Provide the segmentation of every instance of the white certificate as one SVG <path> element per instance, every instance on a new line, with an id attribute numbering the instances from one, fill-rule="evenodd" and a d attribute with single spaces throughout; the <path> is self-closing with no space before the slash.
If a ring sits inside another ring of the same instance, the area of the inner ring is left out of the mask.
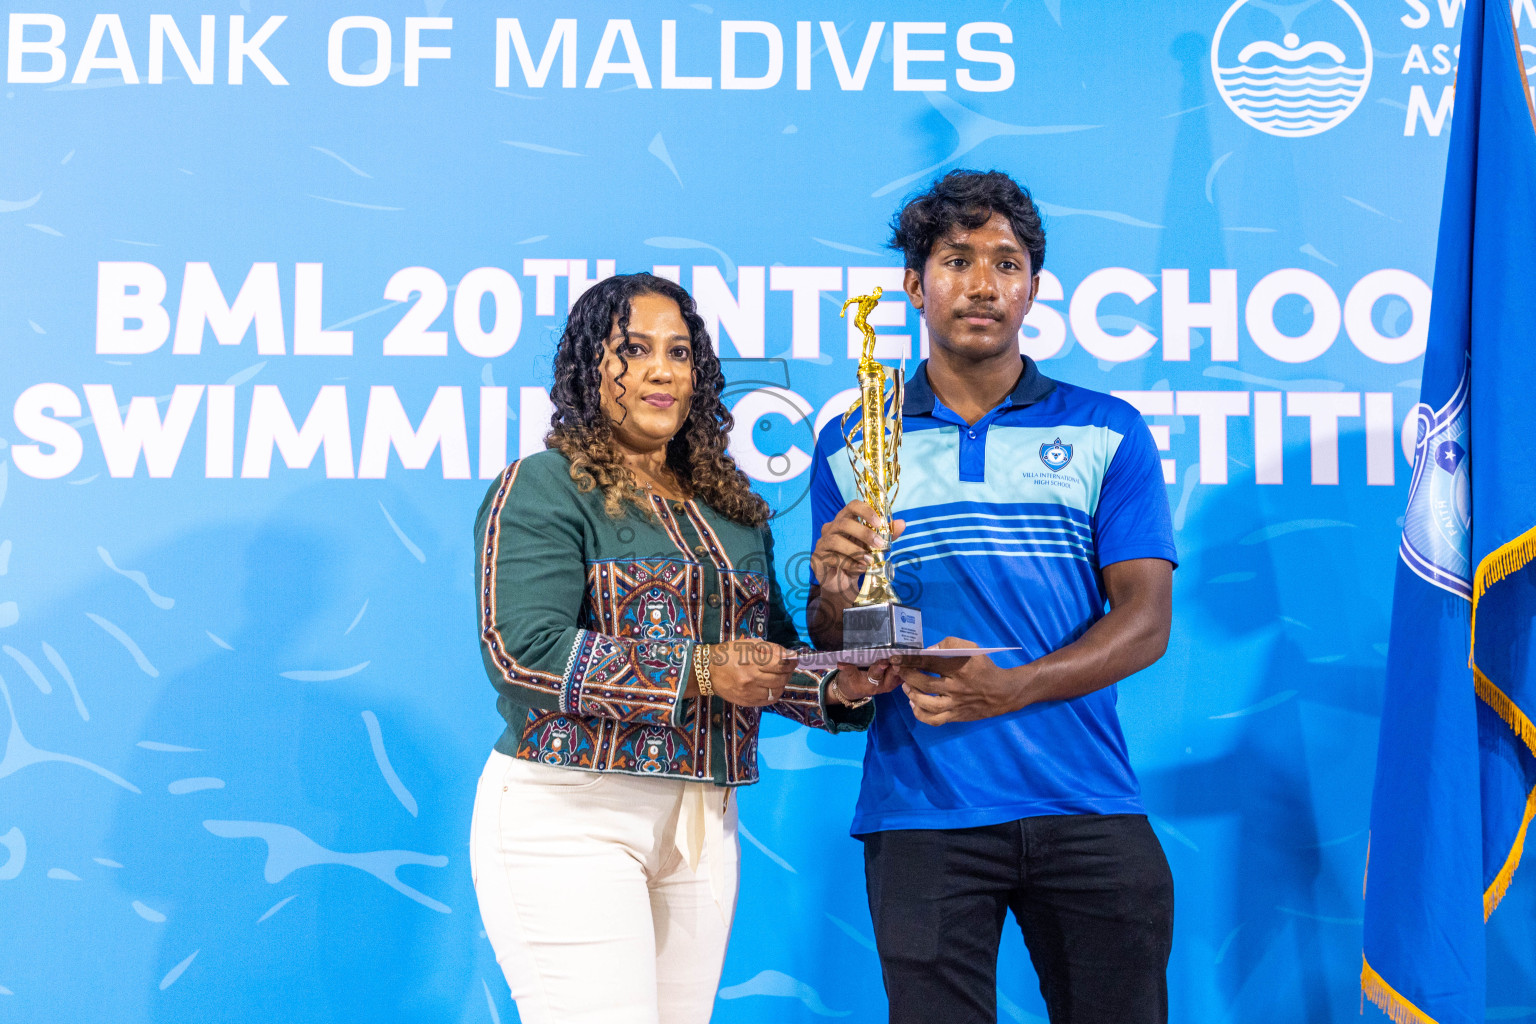
<path id="1" fill-rule="evenodd" d="M 858 648 L 839 651 L 795 651 L 798 667 L 819 670 L 834 669 L 839 662 L 865 667 L 881 659 L 899 655 L 947 658 L 960 658 L 1019 649 L 1014 647 L 946 648 L 931 647 L 922 649 L 895 647 L 876 647 L 872 648 Z"/>

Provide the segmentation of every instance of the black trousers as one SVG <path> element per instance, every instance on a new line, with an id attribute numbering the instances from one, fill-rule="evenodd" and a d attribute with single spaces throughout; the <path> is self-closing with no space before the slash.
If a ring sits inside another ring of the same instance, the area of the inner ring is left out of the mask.
<path id="1" fill-rule="evenodd" d="M 1140 815 L 1058 815 L 1025 818 L 1004 824 L 964 829 L 887 831 L 863 835 L 869 902 L 893 1024 L 993 1024 L 996 1020 L 996 966 L 1005 912 L 1011 909 L 1022 931 L 1052 1024 L 1164 1024 L 1167 1020 L 1166 970 L 1172 939 L 1173 885 L 1166 857 L 1146 818 Z"/>

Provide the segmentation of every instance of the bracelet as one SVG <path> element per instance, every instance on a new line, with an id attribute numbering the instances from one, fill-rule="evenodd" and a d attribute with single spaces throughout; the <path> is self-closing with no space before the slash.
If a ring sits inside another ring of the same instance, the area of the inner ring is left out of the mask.
<path id="1" fill-rule="evenodd" d="M 855 701 L 850 701 L 840 688 L 838 679 L 834 678 L 828 685 L 829 694 L 835 697 L 839 703 L 850 709 L 862 707 L 873 700 L 873 696 L 867 696 Z"/>
<path id="2" fill-rule="evenodd" d="M 707 698 L 715 693 L 711 678 L 709 664 L 711 649 L 709 645 L 697 644 L 694 649 L 693 660 L 694 673 L 700 696 Z"/>

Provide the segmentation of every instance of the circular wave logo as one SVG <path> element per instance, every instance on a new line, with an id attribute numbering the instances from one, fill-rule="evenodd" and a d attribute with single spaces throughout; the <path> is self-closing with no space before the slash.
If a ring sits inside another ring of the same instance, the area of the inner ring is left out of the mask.
<path id="1" fill-rule="evenodd" d="M 1269 134 L 1284 137 L 1305 137 L 1325 132 L 1345 120 L 1360 103 L 1369 85 L 1373 64 L 1370 38 L 1360 18 L 1344 0 L 1315 0 L 1284 5 L 1263 0 L 1237 0 L 1223 16 L 1212 39 L 1212 68 L 1218 91 L 1231 110 L 1247 124 Z"/>

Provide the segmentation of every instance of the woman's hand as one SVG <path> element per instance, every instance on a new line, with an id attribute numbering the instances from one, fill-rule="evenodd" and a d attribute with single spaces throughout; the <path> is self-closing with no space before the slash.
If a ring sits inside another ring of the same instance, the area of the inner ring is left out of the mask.
<path id="1" fill-rule="evenodd" d="M 828 689 L 828 697 L 835 702 L 847 705 L 862 702 L 879 694 L 893 691 L 902 685 L 903 678 L 899 670 L 887 659 L 882 659 L 866 668 L 844 663 L 838 664 L 838 673 Z"/>
<path id="2" fill-rule="evenodd" d="M 728 702 L 744 706 L 762 707 L 777 702 L 796 668 L 793 653 L 778 645 L 764 640 L 741 639 L 709 647 L 709 671 L 715 693 Z"/>

